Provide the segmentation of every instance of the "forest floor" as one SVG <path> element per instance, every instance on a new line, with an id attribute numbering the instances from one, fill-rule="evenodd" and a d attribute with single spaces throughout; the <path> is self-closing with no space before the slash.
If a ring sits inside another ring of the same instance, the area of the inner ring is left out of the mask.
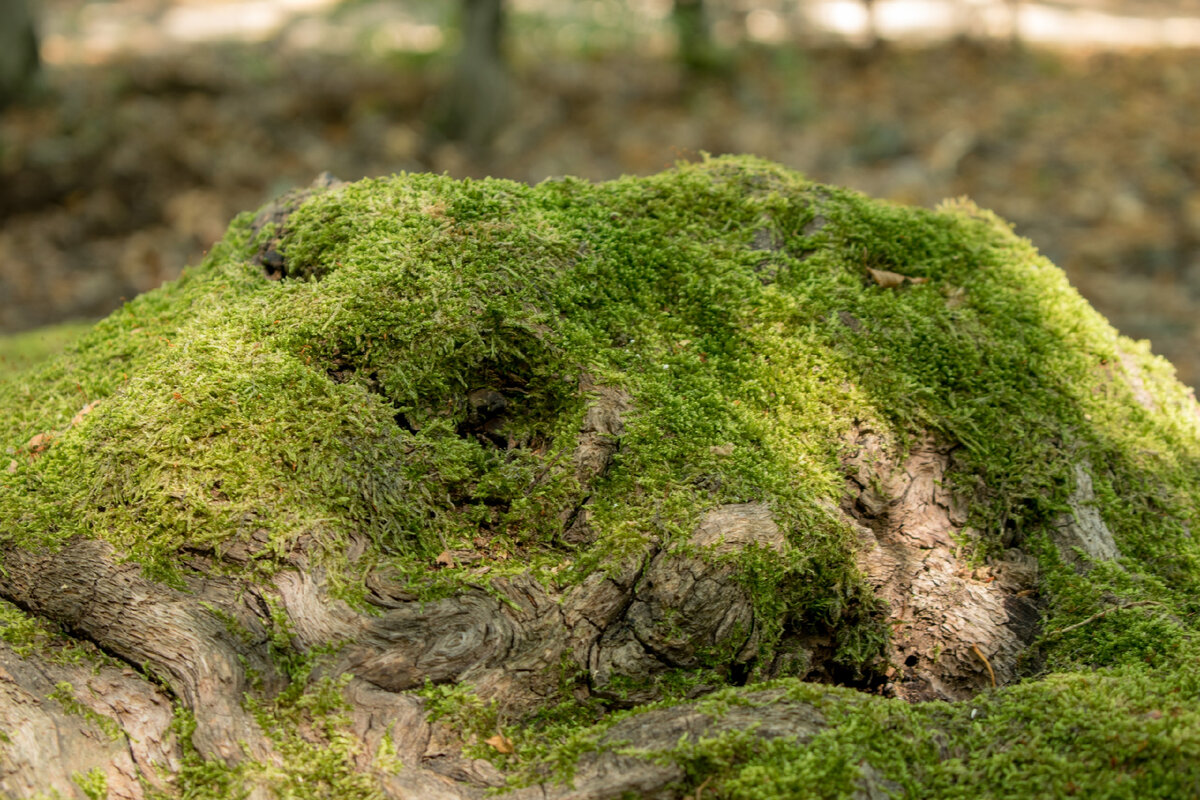
<path id="1" fill-rule="evenodd" d="M 107 313 L 127 297 L 159 285 L 197 261 L 235 215 L 327 170 L 346 181 L 407 170 L 532 181 L 567 173 L 593 179 L 654 172 L 701 153 L 753 153 L 801 170 L 815 180 L 845 185 L 898 201 L 928 206 L 962 194 L 1002 215 L 1068 273 L 1079 289 L 1128 336 L 1152 339 L 1155 351 L 1173 360 L 1186 384 L 1200 385 L 1200 126 L 1200 53 L 1193 51 L 1063 53 L 959 43 L 871 52 L 847 47 L 755 46 L 739 50 L 721 73 L 695 79 L 663 55 L 617 52 L 518 60 L 512 114 L 487 154 L 433 138 L 425 120 L 447 71 L 444 57 L 360 57 L 308 51 L 271 41 L 171 47 L 160 53 L 51 65 L 39 100 L 0 117 L 0 333 Z"/>

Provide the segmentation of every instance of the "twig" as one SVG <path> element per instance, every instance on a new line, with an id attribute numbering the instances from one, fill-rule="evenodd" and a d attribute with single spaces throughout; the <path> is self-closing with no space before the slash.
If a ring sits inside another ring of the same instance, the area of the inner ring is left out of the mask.
<path id="1" fill-rule="evenodd" d="M 984 664 L 987 669 L 993 687 L 997 687 L 997 680 L 993 669 L 988 659 L 977 645 L 973 644 L 971 648 L 974 653 Z"/>
<path id="2" fill-rule="evenodd" d="M 712 780 L 714 776 L 710 774 L 697 788 L 694 796 L 694 800 L 702 800 L 702 792 Z"/>
<path id="3" fill-rule="evenodd" d="M 1097 620 L 1115 611 L 1145 606 L 1162 606 L 1162 602 L 1150 600 L 1144 600 L 1120 605 L 1112 606 L 1094 614 L 1083 620 L 1047 634 L 1046 638 L 1050 639 L 1070 631 L 1077 629 Z"/>

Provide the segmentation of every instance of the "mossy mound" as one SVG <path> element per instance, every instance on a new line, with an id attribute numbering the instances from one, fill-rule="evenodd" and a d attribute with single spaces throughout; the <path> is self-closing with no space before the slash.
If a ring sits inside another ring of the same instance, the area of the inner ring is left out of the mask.
<path id="1" fill-rule="evenodd" d="M 321 188 L 235 222 L 203 263 L 175 282 L 132 301 L 58 356 L 0 382 L 0 515 L 5 553 L 53 551 L 81 539 L 105 541 L 156 581 L 191 591 L 200 578 L 263 586 L 283 572 L 319 573 L 327 595 L 369 612 L 385 575 L 392 596 L 436 603 L 476 590 L 513 603 L 507 587 L 528 576 L 554 598 L 655 552 L 694 552 L 691 536 L 718 508 L 765 509 L 781 540 L 704 556 L 725 564 L 754 611 L 739 635 L 694 642 L 685 621 L 664 620 L 668 667 L 644 680 L 624 673 L 600 687 L 582 655 L 541 711 L 519 710 L 493 754 L 525 781 L 547 778 L 546 766 L 616 749 L 604 737 L 617 718 L 578 731 L 613 708 L 794 675 L 881 691 L 896 672 L 889 613 L 863 575 L 860 538 L 846 504 L 849 442 L 868 429 L 899 462 L 928 438 L 952 454 L 941 479 L 962 507 L 955 530 L 964 569 L 983 568 L 1014 549 L 1037 557 L 1037 581 L 1019 592 L 1037 610 L 1039 633 L 1008 678 L 1025 680 L 959 705 L 921 705 L 789 682 L 769 703 L 810 702 L 826 720 L 817 737 L 764 739 L 735 730 L 658 754 L 684 772 L 673 790 L 731 797 L 846 796 L 868 783 L 918 796 L 1019 795 L 1181 796 L 1200 787 L 1196 619 L 1200 585 L 1200 411 L 1169 365 L 1115 332 L 1032 247 L 991 214 L 959 200 L 929 211 L 877 202 L 751 158 L 720 158 L 599 185 L 566 178 L 531 186 L 414 174 Z M 1104 547 L 1074 549 L 1054 532 L 1086 512 L 1104 532 Z M 760 702 L 747 688 L 716 695 L 709 708 Z M 598 397 L 620 406 L 606 425 L 592 424 Z"/>

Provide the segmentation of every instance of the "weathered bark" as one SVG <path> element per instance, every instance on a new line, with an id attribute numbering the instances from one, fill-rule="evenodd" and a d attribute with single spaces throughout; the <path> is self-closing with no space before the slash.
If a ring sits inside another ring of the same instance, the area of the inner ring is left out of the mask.
<path id="1" fill-rule="evenodd" d="M 964 699 L 991 685 L 1008 684 L 1017 674 L 1019 659 L 1038 632 L 1039 615 L 1036 603 L 1037 560 L 1014 547 L 984 566 L 973 567 L 960 555 L 973 536 L 967 527 L 966 504 L 944 485 L 953 450 L 928 439 L 916 447 L 900 465 L 888 454 L 879 436 L 869 431 L 859 431 L 846 462 L 853 470 L 843 509 L 860 535 L 860 565 L 880 598 L 888 602 L 893 635 L 890 643 L 895 670 L 890 688 L 908 700 Z"/>
<path id="2" fill-rule="evenodd" d="M 169 696 L 129 668 L 58 661 L 39 653 L 20 655 L 8 646 L 0 643 L 0 727 L 8 737 L 0 770 L 0 793 L 7 797 L 28 797 L 40 793 L 58 792 L 65 796 L 77 795 L 79 788 L 73 777 L 99 769 L 105 776 L 110 798 L 142 798 L 144 784 L 157 789 L 165 788 L 165 775 L 179 768 L 179 744 L 169 727 L 173 718 Z"/>

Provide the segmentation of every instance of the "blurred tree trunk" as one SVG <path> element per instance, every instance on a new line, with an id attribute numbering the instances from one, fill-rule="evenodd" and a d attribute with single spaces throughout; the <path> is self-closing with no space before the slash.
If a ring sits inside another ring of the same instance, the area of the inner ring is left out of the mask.
<path id="1" fill-rule="evenodd" d="M 464 142 L 476 148 L 486 148 L 503 122 L 510 103 L 511 86 L 503 55 L 504 21 L 503 0 L 461 0 L 461 47 L 451 80 L 442 93 L 435 115 L 434 125 L 438 132 L 447 138 Z"/>
<path id="2" fill-rule="evenodd" d="M 17 98 L 28 88 L 39 67 L 38 43 L 32 16 L 27 0 L 0 0 L 0 109 Z"/>
<path id="3" fill-rule="evenodd" d="M 716 66 L 715 50 L 710 34 L 704 0 L 674 0 L 672 18 L 677 33 L 679 58 L 687 70 L 694 72 L 709 71 Z"/>
<path id="4" fill-rule="evenodd" d="M 1022 45 L 1021 26 L 1021 17 L 1023 0 L 1009 0 L 1008 4 L 1010 15 L 1010 44 L 1014 47 L 1018 47 Z"/>
<path id="5" fill-rule="evenodd" d="M 871 50 L 877 50 L 881 42 L 878 33 L 877 20 L 875 4 L 875 0 L 863 0 L 863 4 L 866 12 L 866 46 Z"/>

